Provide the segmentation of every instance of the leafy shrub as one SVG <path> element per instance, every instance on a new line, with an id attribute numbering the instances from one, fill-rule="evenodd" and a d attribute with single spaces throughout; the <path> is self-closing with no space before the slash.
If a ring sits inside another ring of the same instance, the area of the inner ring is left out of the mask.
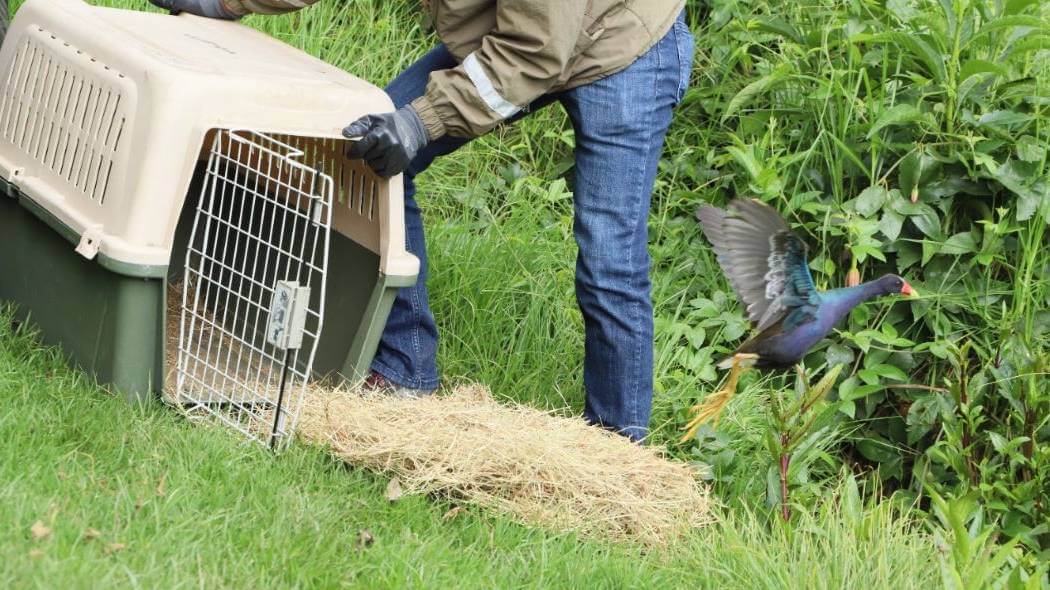
<path id="1" fill-rule="evenodd" d="M 812 271 L 819 287 L 840 287 L 851 269 L 870 279 L 885 272 L 900 272 L 924 295 L 910 304 L 876 304 L 857 309 L 835 342 L 811 354 L 807 366 L 848 364 L 835 392 L 846 436 L 837 457 L 904 499 L 927 501 L 927 491 L 947 496 L 974 494 L 1008 534 L 1032 548 L 1050 548 L 1050 447 L 1050 287 L 1047 225 L 1050 221 L 1050 17 L 1050 8 L 1034 0 L 908 0 L 790 3 L 715 0 L 689 3 L 690 15 L 699 25 L 697 78 L 680 115 L 692 123 L 673 140 L 698 147 L 686 156 L 672 159 L 664 167 L 698 187 L 689 203 L 751 195 L 776 205 L 810 239 Z M 708 294 L 680 320 L 680 343 L 696 342 L 686 326 L 704 326 L 707 352 L 691 358 L 698 372 L 711 379 L 709 360 L 738 344 L 739 313 L 726 322 Z M 698 443 L 697 455 L 710 456 L 712 439 Z"/>

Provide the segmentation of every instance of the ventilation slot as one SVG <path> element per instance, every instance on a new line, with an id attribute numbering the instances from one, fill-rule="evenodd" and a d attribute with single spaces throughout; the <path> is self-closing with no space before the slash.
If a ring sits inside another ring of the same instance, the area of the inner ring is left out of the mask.
<path id="1" fill-rule="evenodd" d="M 40 34 L 27 38 L 18 51 L 0 97 L 0 139 L 13 145 L 80 195 L 101 205 L 105 201 L 126 121 L 121 108 L 122 93 L 112 79 L 124 77 L 42 29 L 37 29 Z"/>
<path id="2" fill-rule="evenodd" d="M 334 179 L 337 192 L 336 201 L 341 207 L 360 217 L 370 220 L 374 218 L 378 202 L 379 188 L 378 177 L 359 160 L 351 160 L 346 157 L 344 151 L 347 145 L 345 141 L 334 139 L 321 139 L 282 135 L 277 136 L 279 140 L 300 150 L 303 154 L 303 161 Z"/>

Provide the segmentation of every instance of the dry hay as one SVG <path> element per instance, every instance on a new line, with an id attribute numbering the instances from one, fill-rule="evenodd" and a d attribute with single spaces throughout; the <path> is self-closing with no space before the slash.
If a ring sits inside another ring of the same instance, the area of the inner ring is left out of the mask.
<path id="1" fill-rule="evenodd" d="M 653 448 L 640 446 L 614 433 L 588 425 L 582 419 L 565 417 L 526 406 L 497 402 L 484 386 L 461 386 L 448 394 L 413 400 L 335 390 L 310 382 L 298 424 L 299 435 L 307 442 L 324 446 L 346 463 L 398 478 L 405 492 L 429 494 L 497 512 L 525 524 L 596 538 L 637 541 L 649 545 L 661 545 L 708 521 L 708 494 L 687 465 L 669 460 Z M 168 385 L 173 384 L 181 299 L 172 288 L 168 309 Z"/>
<path id="2" fill-rule="evenodd" d="M 498 402 L 480 385 L 456 388 L 450 395 L 410 400 L 337 391 L 316 390 L 309 392 L 299 424 L 299 433 L 309 441 L 328 445 L 334 454 L 350 464 L 397 476 L 407 491 L 438 495 L 499 512 L 521 522 L 592 537 L 635 540 L 658 545 L 708 521 L 708 498 L 689 466 L 663 458 L 656 450 L 638 445 L 620 436 L 587 424 L 581 419 L 563 417 L 529 407 Z"/>

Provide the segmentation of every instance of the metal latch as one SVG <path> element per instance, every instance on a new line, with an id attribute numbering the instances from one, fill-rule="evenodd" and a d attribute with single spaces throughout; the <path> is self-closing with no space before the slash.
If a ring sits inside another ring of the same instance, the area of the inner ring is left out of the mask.
<path id="1" fill-rule="evenodd" d="M 300 286 L 297 281 L 278 281 L 275 287 L 266 330 L 266 335 L 268 343 L 282 350 L 296 350 L 301 347 L 310 297 L 310 287 Z"/>
<path id="2" fill-rule="evenodd" d="M 84 229 L 75 251 L 89 260 L 93 260 L 98 253 L 101 245 L 102 237 L 101 227 L 97 226 Z"/>

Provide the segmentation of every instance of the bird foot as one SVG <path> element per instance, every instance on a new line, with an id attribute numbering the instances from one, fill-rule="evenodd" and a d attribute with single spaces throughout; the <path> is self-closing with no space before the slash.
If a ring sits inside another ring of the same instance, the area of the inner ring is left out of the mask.
<path id="1" fill-rule="evenodd" d="M 686 431 L 678 442 L 683 443 L 693 438 L 701 425 L 710 422 L 717 425 L 723 411 L 730 400 L 736 394 L 738 381 L 741 375 L 753 365 L 758 355 L 746 353 L 739 353 L 731 357 L 731 370 L 724 386 L 707 397 L 700 403 L 691 407 L 689 412 L 695 416 L 683 427 Z"/>

